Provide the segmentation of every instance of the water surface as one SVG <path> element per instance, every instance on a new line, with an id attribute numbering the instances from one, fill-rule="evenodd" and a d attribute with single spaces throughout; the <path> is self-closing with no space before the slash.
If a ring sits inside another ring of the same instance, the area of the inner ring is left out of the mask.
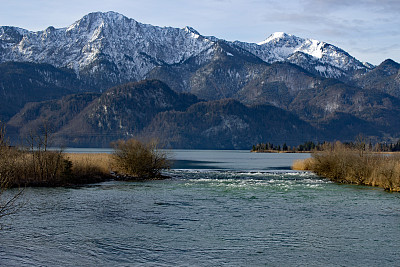
<path id="1" fill-rule="evenodd" d="M 131 183 L 123 182 L 109 182 L 77 188 L 26 188 L 23 198 L 25 203 L 17 214 L 7 218 L 3 224 L 5 228 L 0 233 L 0 266 L 198 266 L 398 266 L 400 246 L 400 194 L 389 193 L 377 188 L 334 184 L 310 173 L 290 171 L 289 167 L 294 159 L 308 157 L 308 154 L 258 154 L 245 151 L 200 151 L 178 150 L 172 152 L 176 161 L 175 168 L 167 172 L 173 178 L 168 180 Z"/>

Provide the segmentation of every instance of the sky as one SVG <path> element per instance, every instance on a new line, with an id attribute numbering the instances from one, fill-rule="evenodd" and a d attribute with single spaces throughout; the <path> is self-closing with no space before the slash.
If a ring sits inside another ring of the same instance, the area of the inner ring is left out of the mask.
<path id="1" fill-rule="evenodd" d="M 330 43 L 343 49 L 361 61 L 377 65 L 386 59 L 390 58 L 400 63 L 400 0 L 193 0 L 112 0 L 13 0 L 0 0 L 0 26 L 15 26 L 34 31 L 45 30 L 49 25 L 58 28 L 67 27 L 90 12 L 103 11 L 115 11 L 140 22 L 160 26 L 168 26 L 180 28 L 191 26 L 201 34 L 207 36 L 213 36 L 230 41 L 261 42 L 274 32 L 284 32 L 304 38 L 310 38 Z"/>

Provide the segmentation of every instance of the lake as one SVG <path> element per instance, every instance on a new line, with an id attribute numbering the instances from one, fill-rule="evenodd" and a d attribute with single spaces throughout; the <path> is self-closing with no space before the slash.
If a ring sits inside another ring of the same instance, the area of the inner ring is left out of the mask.
<path id="1" fill-rule="evenodd" d="M 400 257 L 400 193 L 387 193 L 380 188 L 335 184 L 310 173 L 291 171 L 290 166 L 295 159 L 306 158 L 310 154 L 275 154 L 253 153 L 243 151 L 173 150 L 170 155 L 175 159 L 174 167 L 165 173 L 173 178 L 160 181 L 136 182 L 109 182 L 76 188 L 26 188 L 20 201 L 24 204 L 17 213 L 2 220 L 3 228 L 0 232 L 0 266 L 379 266 L 398 266 Z M 69 152 L 100 152 L 91 150 L 73 150 Z"/>

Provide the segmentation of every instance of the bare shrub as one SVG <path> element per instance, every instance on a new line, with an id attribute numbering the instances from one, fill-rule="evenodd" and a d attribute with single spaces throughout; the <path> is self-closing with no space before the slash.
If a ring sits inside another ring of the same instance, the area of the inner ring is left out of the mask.
<path id="1" fill-rule="evenodd" d="M 381 164 L 376 164 L 370 180 L 370 185 L 383 187 L 385 190 L 394 191 L 400 191 L 400 158 L 396 155 L 392 155 L 388 156 L 382 155 L 381 158 Z"/>
<path id="2" fill-rule="evenodd" d="M 122 140 L 112 143 L 112 147 L 114 148 L 114 153 L 112 154 L 113 166 L 118 173 L 132 177 L 148 179 L 161 177 L 161 170 L 170 168 L 170 161 L 168 160 L 168 156 L 166 152 L 159 149 L 157 141 L 153 141 L 146 143 L 141 142 L 135 139 L 131 139 L 127 140 Z"/>

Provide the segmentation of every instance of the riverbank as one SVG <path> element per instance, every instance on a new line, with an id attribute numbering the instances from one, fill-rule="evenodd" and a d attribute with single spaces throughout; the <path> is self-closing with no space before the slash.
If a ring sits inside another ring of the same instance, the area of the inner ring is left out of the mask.
<path id="1" fill-rule="evenodd" d="M 349 148 L 340 143 L 336 143 L 330 147 L 325 148 L 323 151 L 313 152 L 312 157 L 308 159 L 295 161 L 291 169 L 298 170 L 308 170 L 313 172 L 320 176 L 325 177 L 335 182 L 342 183 L 383 187 L 387 191 L 400 192 L 400 154 L 384 154 L 371 152 L 364 149 L 355 149 Z"/>
<path id="2" fill-rule="evenodd" d="M 46 151 L 36 155 L 29 152 L 22 152 L 10 147 L 10 149 L 2 150 L 3 157 L 0 165 L 1 169 L 1 178 L 2 186 L 6 188 L 31 187 L 58 187 L 79 186 L 88 184 L 99 183 L 112 180 L 127 181 L 134 181 L 157 180 L 169 178 L 165 176 L 160 175 L 156 177 L 138 177 L 121 173 L 114 166 L 112 154 L 104 153 L 63 153 L 59 151 Z"/>

